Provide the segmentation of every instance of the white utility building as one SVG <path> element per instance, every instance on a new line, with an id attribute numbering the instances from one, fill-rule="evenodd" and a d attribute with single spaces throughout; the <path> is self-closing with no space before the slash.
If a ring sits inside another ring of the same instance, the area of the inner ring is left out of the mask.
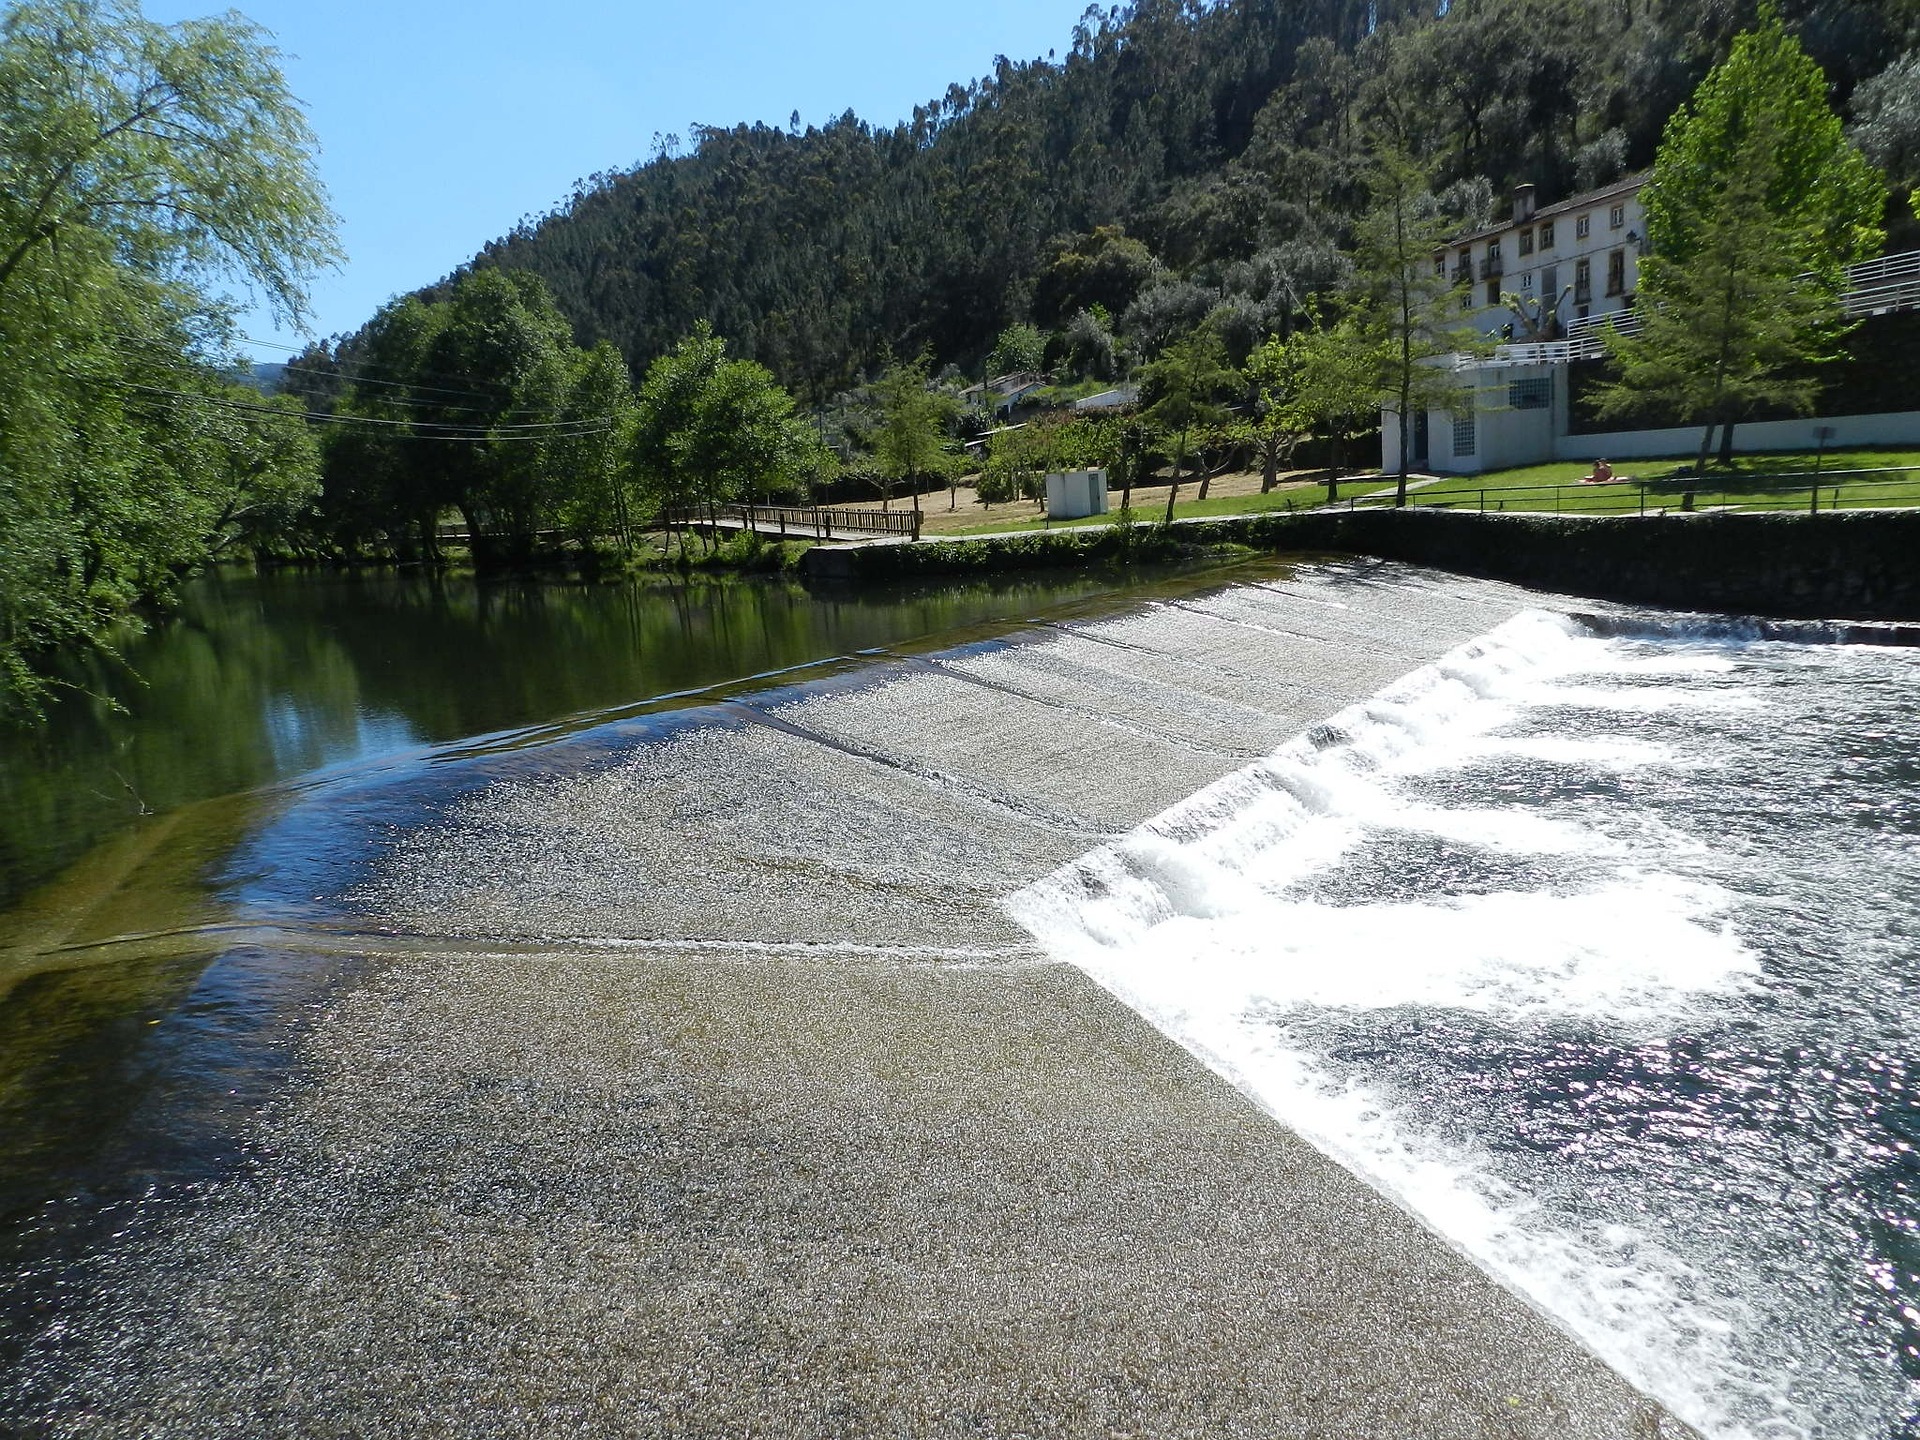
<path id="1" fill-rule="evenodd" d="M 1047 516 L 1050 520 L 1073 519 L 1109 513 L 1108 474 L 1104 468 L 1047 474 L 1046 479 Z"/>

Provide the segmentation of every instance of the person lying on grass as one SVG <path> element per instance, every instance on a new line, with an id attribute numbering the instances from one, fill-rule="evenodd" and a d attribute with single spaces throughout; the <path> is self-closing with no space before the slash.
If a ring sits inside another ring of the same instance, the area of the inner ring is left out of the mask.
<path id="1" fill-rule="evenodd" d="M 1600 458 L 1590 473 L 1582 478 L 1578 483 L 1588 484 L 1630 483 L 1635 477 L 1615 474 L 1607 459 Z"/>

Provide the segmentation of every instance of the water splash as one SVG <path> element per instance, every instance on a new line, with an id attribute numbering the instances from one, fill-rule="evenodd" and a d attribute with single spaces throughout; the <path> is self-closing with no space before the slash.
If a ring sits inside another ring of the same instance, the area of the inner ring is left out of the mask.
<path id="1" fill-rule="evenodd" d="M 1077 964 L 1275 1114 L 1411 1210 L 1705 1432 L 1732 1440 L 1897 1434 L 1907 1385 L 1891 1361 L 1887 1321 L 1806 1272 L 1847 1272 L 1858 1290 L 1861 1218 L 1831 1224 L 1803 1259 L 1747 1264 L 1757 1227 L 1782 1254 L 1804 1244 L 1782 1207 L 1805 1179 L 1798 1151 L 1851 1137 L 1794 1131 L 1737 1186 L 1722 1184 L 1712 1145 L 1746 1157 L 1781 1119 L 1757 1099 L 1731 1120 L 1648 1083 L 1591 1126 L 1575 1116 L 1546 1160 L 1530 1140 L 1525 1104 L 1578 1109 L 1600 1090 L 1588 1077 L 1545 1095 L 1522 1075 L 1538 1053 L 1575 1053 L 1566 1075 L 1597 1076 L 1610 1055 L 1655 1055 L 1730 1030 L 1753 1096 L 1774 1095 L 1782 993 L 1806 985 L 1765 913 L 1794 911 L 1748 850 L 1690 818 L 1689 793 L 1736 807 L 1756 777 L 1704 725 L 1751 726 L 1784 680 L 1751 652 L 1793 649 L 1751 627 L 1607 636 L 1566 617 L 1530 611 L 1007 899 L 1007 910 L 1053 954 Z M 1641 1156 L 1637 1136 L 1673 1121 L 1684 1148 Z M 1742 1222 L 1749 1189 L 1776 1208 Z M 1920 694 L 1920 670 L 1894 652 L 1904 680 Z M 1613 1171 L 1640 1166 L 1641 1197 Z M 1795 663 L 1818 672 L 1831 658 L 1809 652 Z"/>

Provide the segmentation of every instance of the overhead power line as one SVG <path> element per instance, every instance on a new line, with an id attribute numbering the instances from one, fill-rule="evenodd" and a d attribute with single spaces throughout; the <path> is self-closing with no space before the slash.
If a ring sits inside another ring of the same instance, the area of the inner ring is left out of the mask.
<path id="1" fill-rule="evenodd" d="M 370 362 L 336 362 L 333 370 L 288 362 L 282 365 L 282 371 L 340 380 L 350 386 L 377 386 L 409 391 L 422 395 L 438 395 L 484 401 L 487 405 L 457 405 L 427 400 L 406 401 L 390 399 L 389 403 L 427 408 L 434 405 L 450 410 L 490 411 L 503 397 L 499 394 L 470 389 L 455 389 L 423 383 L 416 379 L 390 380 L 350 372 L 365 368 L 383 369 L 396 374 L 405 373 L 393 367 L 374 365 Z M 117 334 L 110 338 L 172 352 L 164 342 L 151 337 Z M 535 407 L 513 406 L 500 413 L 529 413 Z M 142 358 L 131 351 L 117 349 L 116 353 L 136 359 Z M 419 372 L 440 379 L 450 378 L 433 372 Z M 487 384 L 491 382 L 468 379 L 469 384 Z M 238 337 L 256 344 L 270 343 Z"/>
<path id="2" fill-rule="evenodd" d="M 399 439 L 465 441 L 477 443 L 499 443 L 574 438 L 606 433 L 614 428 L 610 417 L 601 417 L 596 421 L 553 422 L 541 425 L 493 427 L 479 426 L 447 426 L 411 420 L 394 420 L 312 411 L 302 411 L 128 381 L 111 382 L 138 393 L 194 402 L 234 412 L 303 419 L 315 422 L 368 429 L 399 429 L 410 433 L 388 437 Z"/>
<path id="3" fill-rule="evenodd" d="M 468 389 L 452 389 L 418 383 L 414 376 L 429 380 L 446 380 L 462 385 L 494 385 L 491 381 L 480 380 L 470 376 L 453 376 L 440 372 L 403 370 L 399 367 L 366 360 L 336 360 L 332 362 L 343 371 L 350 369 L 361 371 L 372 370 L 407 377 L 400 380 L 366 380 L 365 383 L 402 385 L 412 389 L 498 401 L 500 387 L 494 386 L 494 393 Z M 293 347 L 248 336 L 236 336 L 241 342 L 284 351 L 298 355 L 311 347 Z M 283 368 L 322 375 L 333 373 L 314 367 L 300 366 L 286 361 Z"/>

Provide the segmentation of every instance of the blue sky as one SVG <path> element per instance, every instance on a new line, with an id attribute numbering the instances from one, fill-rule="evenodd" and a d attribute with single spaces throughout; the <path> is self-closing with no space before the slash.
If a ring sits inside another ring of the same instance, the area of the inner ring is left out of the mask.
<path id="1" fill-rule="evenodd" d="M 525 215 L 547 211 L 580 177 L 650 156 L 655 135 L 748 121 L 820 123 L 850 108 L 869 121 L 890 124 L 955 82 L 986 74 L 998 54 L 1028 59 L 1067 49 L 1086 0 L 966 0 L 952 5 L 846 0 L 808 6 L 781 0 L 709 0 L 705 3 L 615 3 L 611 0 L 467 0 L 459 5 L 408 0 L 235 0 L 239 9 L 275 36 L 293 92 L 305 102 L 322 147 L 319 166 L 340 217 L 348 263 L 312 288 L 318 332 L 355 329 L 386 299 L 440 277 Z M 226 8 L 223 4 L 148 0 L 148 17 L 168 22 Z M 243 326 L 251 336 L 288 341 L 257 314 Z"/>

